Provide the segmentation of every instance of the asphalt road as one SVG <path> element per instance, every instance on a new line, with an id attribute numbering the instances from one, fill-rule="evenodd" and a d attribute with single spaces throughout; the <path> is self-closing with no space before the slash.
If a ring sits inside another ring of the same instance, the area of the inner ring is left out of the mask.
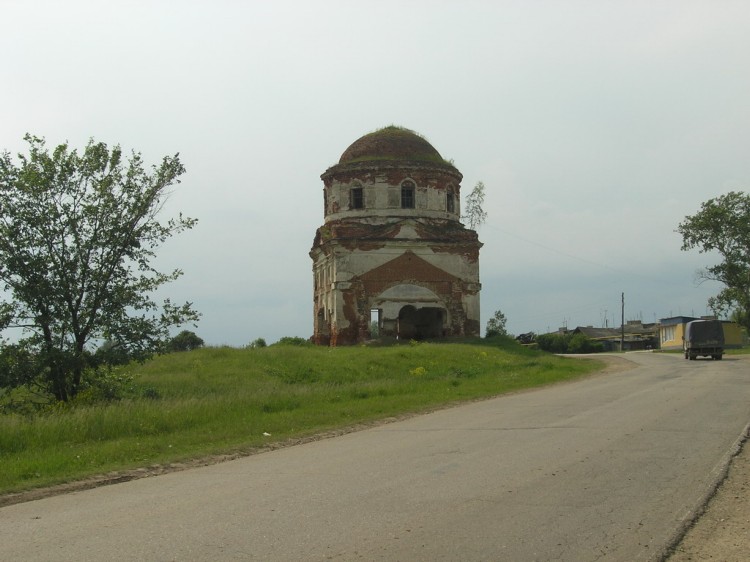
<path id="1" fill-rule="evenodd" d="M 284 560 L 525 561 L 657 560 L 715 483 L 750 419 L 750 362 L 740 359 L 686 361 L 679 355 L 640 353 L 626 355 L 636 368 L 444 410 L 332 438 L 210 466 L 0 508 L 0 560 L 69 561 L 139 560 L 158 561 Z"/>

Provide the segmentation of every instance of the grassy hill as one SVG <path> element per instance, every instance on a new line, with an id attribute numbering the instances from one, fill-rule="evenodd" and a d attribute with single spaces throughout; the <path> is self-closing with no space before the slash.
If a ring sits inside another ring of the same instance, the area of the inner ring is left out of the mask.
<path id="1" fill-rule="evenodd" d="M 388 347 L 353 347 L 331 348 L 278 344 L 261 349 L 209 348 L 160 356 L 145 364 L 129 366 L 117 374 L 129 381 L 126 395 L 117 401 L 88 403 L 84 400 L 32 415 L 0 415 L 0 493 L 51 485 L 107 472 L 177 462 L 220 454 L 245 454 L 270 444 L 407 413 L 424 411 L 446 405 L 580 377 L 600 367 L 597 362 L 558 357 L 525 348 L 508 340 L 475 342 L 404 344 Z"/>

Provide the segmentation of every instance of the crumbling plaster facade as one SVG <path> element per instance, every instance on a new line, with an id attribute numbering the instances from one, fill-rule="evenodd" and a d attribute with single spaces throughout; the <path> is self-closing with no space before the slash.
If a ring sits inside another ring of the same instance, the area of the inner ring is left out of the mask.
<path id="1" fill-rule="evenodd" d="M 314 293 L 314 342 L 323 345 L 342 345 L 359 343 L 371 339 L 370 324 L 375 310 L 381 338 L 422 339 L 479 334 L 479 250 L 481 246 L 475 231 L 465 228 L 460 222 L 460 172 L 422 137 L 407 129 L 387 127 L 358 139 L 343 154 L 339 162 L 321 175 L 324 185 L 324 224 L 317 231 L 310 255 L 313 261 Z"/>

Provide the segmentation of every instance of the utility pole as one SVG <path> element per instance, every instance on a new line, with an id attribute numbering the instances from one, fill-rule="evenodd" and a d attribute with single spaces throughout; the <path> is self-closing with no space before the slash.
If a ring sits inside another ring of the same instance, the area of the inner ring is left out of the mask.
<path id="1" fill-rule="evenodd" d="M 624 352 L 625 326 L 624 321 L 624 292 L 622 292 L 621 317 L 621 352 Z"/>

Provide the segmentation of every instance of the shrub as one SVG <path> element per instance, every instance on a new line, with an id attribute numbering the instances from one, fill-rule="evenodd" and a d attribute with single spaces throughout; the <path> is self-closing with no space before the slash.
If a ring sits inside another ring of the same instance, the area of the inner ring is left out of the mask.
<path id="1" fill-rule="evenodd" d="M 508 334 L 503 335 L 497 334 L 489 336 L 485 336 L 486 343 L 490 345 L 502 348 L 514 347 L 519 345 L 519 343 L 513 336 Z"/>
<path id="2" fill-rule="evenodd" d="M 106 369 L 94 371 L 87 378 L 85 384 L 74 399 L 69 403 L 78 405 L 87 404 L 93 404 L 103 402 L 112 402 L 120 400 L 130 391 L 133 392 L 133 376 L 129 373 L 119 370 Z"/>
<path id="3" fill-rule="evenodd" d="M 314 345 L 308 340 L 300 337 L 293 337 L 287 336 L 281 338 L 275 345 L 282 345 L 305 346 L 310 346 Z"/>
<path id="4" fill-rule="evenodd" d="M 264 338 L 257 338 L 250 343 L 248 347 L 253 349 L 258 348 L 263 348 L 267 347 L 267 344 Z"/>
<path id="5" fill-rule="evenodd" d="M 567 353 L 594 353 L 603 351 L 603 345 L 601 342 L 597 342 L 590 339 L 583 334 L 579 333 L 574 335 L 568 340 Z"/>
<path id="6" fill-rule="evenodd" d="M 546 334 L 538 335 L 536 339 L 539 348 L 545 351 L 553 353 L 594 353 L 603 351 L 603 344 L 592 340 L 583 334 Z"/>
<path id="7" fill-rule="evenodd" d="M 542 334 L 537 336 L 537 341 L 539 348 L 545 351 L 553 353 L 563 353 L 567 352 L 569 335 L 565 334 L 556 334 Z"/>
<path id="8" fill-rule="evenodd" d="M 191 331 L 184 330 L 169 341 L 167 345 L 167 350 L 171 352 L 177 352 L 188 351 L 199 348 L 204 346 L 204 340 Z"/>

